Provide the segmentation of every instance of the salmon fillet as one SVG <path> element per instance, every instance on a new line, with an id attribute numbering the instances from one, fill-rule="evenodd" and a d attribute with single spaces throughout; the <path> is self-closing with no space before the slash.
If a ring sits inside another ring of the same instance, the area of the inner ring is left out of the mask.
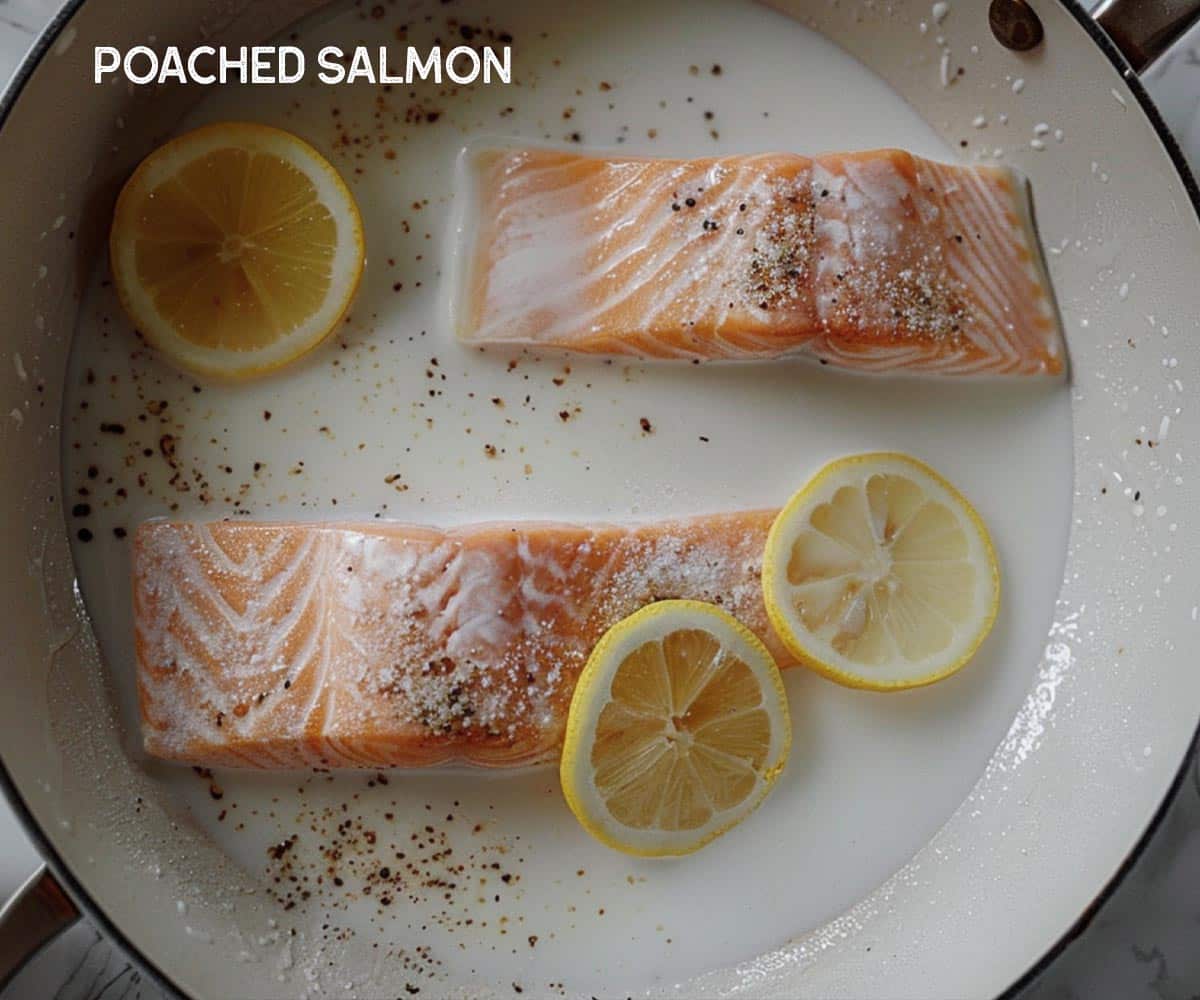
<path id="1" fill-rule="evenodd" d="M 597 640 L 611 625 L 655 599 L 692 598 L 721 604 L 765 641 L 781 665 L 791 661 L 768 624 L 760 587 L 760 559 L 775 511 L 752 511 L 632 527 L 500 522 L 449 530 L 389 524 L 217 523 L 147 522 L 136 531 L 133 549 L 133 603 L 139 691 L 145 749 L 154 756 L 199 764 L 262 768 L 427 766 L 457 760 L 499 768 L 541 761 L 557 754 L 575 681 Z"/>
<path id="2" fill-rule="evenodd" d="M 1034 230 L 1027 185 L 1015 171 L 995 166 L 955 166 L 924 160 L 899 150 L 819 155 L 768 154 L 682 160 L 577 155 L 548 149 L 466 149 L 460 162 L 463 209 L 453 319 L 460 338 L 476 344 L 505 343 L 654 358 L 751 360 L 797 355 L 859 371 L 943 375 L 1059 375 L 1064 369 L 1064 349 L 1057 312 Z"/>

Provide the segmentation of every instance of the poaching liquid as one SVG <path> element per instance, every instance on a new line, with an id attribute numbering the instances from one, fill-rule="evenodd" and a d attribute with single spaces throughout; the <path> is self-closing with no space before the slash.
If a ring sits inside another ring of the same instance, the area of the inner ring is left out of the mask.
<path id="1" fill-rule="evenodd" d="M 63 463 L 79 582 L 119 698 L 131 756 L 180 803 L 182 820 L 202 827 L 279 902 L 274 944 L 247 950 L 295 988 L 368 993 L 372 982 L 411 984 L 427 995 L 487 986 L 500 995 L 640 991 L 753 957 L 834 918 L 903 865 L 961 804 L 1022 703 L 1043 643 L 1061 576 L 1071 499 L 1070 402 L 1064 385 L 868 379 L 799 364 L 667 365 L 463 346 L 448 329 L 444 297 L 455 157 L 467 141 L 492 136 L 661 156 L 901 147 L 928 157 L 954 159 L 929 126 L 871 72 L 799 23 L 741 0 L 551 4 L 548 0 L 497 9 L 487 4 L 333 5 L 279 39 L 305 48 L 426 45 L 452 37 L 513 45 L 512 85 L 229 87 L 214 89 L 178 127 L 245 118 L 287 128 L 313 143 L 342 172 L 362 209 L 369 253 L 364 283 L 345 325 L 314 353 L 267 379 L 231 385 L 195 379 L 166 366 L 129 328 L 100 262 L 82 308 L 68 376 Z M 903 450 L 931 463 L 960 487 L 988 522 L 1001 561 L 1003 604 L 993 633 L 968 669 L 932 688 L 885 696 L 845 690 L 798 669 L 786 675 L 796 735 L 790 762 L 773 795 L 746 823 L 694 856 L 658 864 L 624 857 L 591 841 L 564 806 L 555 769 L 312 774 L 199 772 L 142 758 L 138 733 L 128 580 L 130 533 L 144 518 L 389 519 L 444 525 L 488 519 L 627 520 L 779 505 L 829 458 L 857 450 Z"/>

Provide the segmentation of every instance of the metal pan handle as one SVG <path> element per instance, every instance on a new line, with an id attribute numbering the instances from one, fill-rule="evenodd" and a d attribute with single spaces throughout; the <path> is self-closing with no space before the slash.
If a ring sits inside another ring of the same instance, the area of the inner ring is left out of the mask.
<path id="1" fill-rule="evenodd" d="M 1200 19 L 1200 0 L 1103 0 L 1094 13 L 1095 20 L 1120 50 L 1134 72 L 1140 74 L 1157 58 L 1168 50 L 1188 29 Z"/>
<path id="2" fill-rule="evenodd" d="M 64 891 L 52 873 L 43 865 L 9 899 L 0 910 L 0 992 L 34 954 L 78 920 L 80 912 Z"/>

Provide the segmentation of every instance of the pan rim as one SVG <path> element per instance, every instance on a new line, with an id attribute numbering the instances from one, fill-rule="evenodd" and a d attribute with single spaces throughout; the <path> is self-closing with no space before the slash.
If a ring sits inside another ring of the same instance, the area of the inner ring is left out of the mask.
<path id="1" fill-rule="evenodd" d="M 66 891 L 83 915 L 96 924 L 106 937 L 117 944 L 133 964 L 148 975 L 166 994 L 178 997 L 187 996 L 131 939 L 111 918 L 74 875 L 32 813 L 0 753 L 0 791 L 48 869 Z M 51 48 L 77 13 L 83 8 L 87 0 L 66 0 L 63 6 L 38 36 L 21 61 L 0 97 L 0 131 L 4 128 L 25 87 Z"/>
<path id="2" fill-rule="evenodd" d="M 1079 916 L 1030 968 L 998 996 L 997 1000 L 1013 1000 L 1040 977 L 1088 927 L 1143 855 L 1151 840 L 1162 824 L 1200 750 L 1200 717 L 1174 776 L 1142 833 L 1110 877 Z M 1184 187 L 1196 219 L 1200 224 L 1200 187 L 1178 143 L 1139 77 L 1115 44 L 1080 0 L 1057 0 L 1066 12 L 1075 19 L 1121 76 L 1148 120 Z"/>
<path id="3" fill-rule="evenodd" d="M 45 863 L 83 913 L 169 996 L 189 996 L 132 941 L 77 879 L 29 809 L 0 752 L 0 791 Z M 997 1000 L 1013 1000 L 1052 966 L 1070 944 L 1085 931 L 1143 855 L 1151 839 L 1158 832 L 1185 779 L 1188 770 L 1200 751 L 1200 714 L 1183 757 L 1147 825 L 1111 875 L 1079 915 L 1030 967 L 998 996 Z M 1142 82 L 1111 39 L 1103 31 L 1080 0 L 1056 0 L 1059 5 L 1078 23 L 1121 77 L 1153 129 L 1184 188 L 1196 220 L 1200 226 L 1200 188 L 1180 148 Z M 4 127 L 30 79 L 60 35 L 88 0 L 68 0 L 32 44 L 0 96 L 0 131 Z"/>

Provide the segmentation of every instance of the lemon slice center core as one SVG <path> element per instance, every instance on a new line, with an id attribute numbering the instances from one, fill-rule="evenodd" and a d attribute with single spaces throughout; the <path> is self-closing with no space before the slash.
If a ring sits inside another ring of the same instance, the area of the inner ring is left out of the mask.
<path id="1" fill-rule="evenodd" d="M 244 250 L 253 248 L 253 244 L 238 233 L 232 233 L 225 237 L 218 252 L 218 259 L 223 263 L 240 263 L 241 258 Z"/>
<path id="2" fill-rule="evenodd" d="M 873 586 L 882 583 L 886 583 L 893 587 L 895 582 L 892 576 L 893 562 L 889 541 L 878 542 L 875 550 L 864 563 L 862 571 L 863 577 Z"/>

